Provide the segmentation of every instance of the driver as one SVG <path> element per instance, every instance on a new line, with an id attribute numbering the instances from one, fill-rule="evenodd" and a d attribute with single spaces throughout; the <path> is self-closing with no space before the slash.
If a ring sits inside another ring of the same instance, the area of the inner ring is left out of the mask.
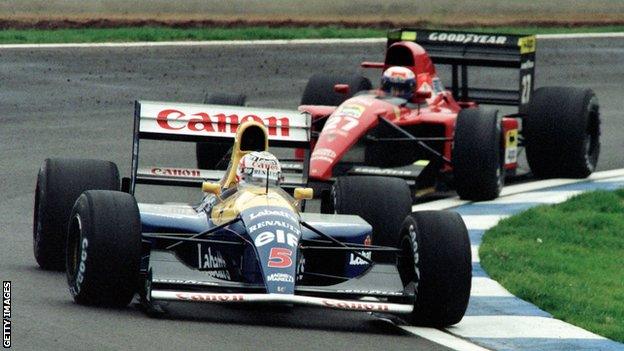
<path id="1" fill-rule="evenodd" d="M 398 66 L 393 66 L 384 71 L 381 81 L 381 88 L 386 94 L 411 101 L 414 95 L 414 90 L 416 86 L 416 78 L 414 73 L 409 68 Z"/>
<path id="2" fill-rule="evenodd" d="M 204 211 L 209 213 L 212 208 L 220 199 L 224 199 L 236 193 L 239 186 L 250 185 L 266 188 L 268 182 L 268 187 L 275 187 L 280 185 L 282 178 L 281 166 L 277 158 L 272 154 L 266 151 L 254 151 L 243 156 L 238 163 L 236 170 L 236 185 L 223 190 L 219 197 L 213 194 L 207 194 L 203 199 L 197 210 Z M 232 166 L 231 163 L 226 172 L 225 178 Z"/>
<path id="3" fill-rule="evenodd" d="M 276 157 L 272 154 L 266 151 L 254 151 L 242 157 L 238 165 L 236 172 L 236 180 L 239 185 L 243 185 L 248 184 L 257 186 L 266 187 L 268 182 L 268 187 L 279 186 L 282 179 L 281 165 Z"/>

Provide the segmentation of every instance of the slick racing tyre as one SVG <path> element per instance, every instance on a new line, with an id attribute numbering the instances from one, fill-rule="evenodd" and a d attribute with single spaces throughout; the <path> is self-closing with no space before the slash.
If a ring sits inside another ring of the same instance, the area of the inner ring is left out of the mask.
<path id="1" fill-rule="evenodd" d="M 340 75 L 318 74 L 314 74 L 309 80 L 305 88 L 300 105 L 318 105 L 337 106 L 358 92 L 373 89 L 370 80 L 358 74 L 350 75 Z M 334 91 L 335 84 L 348 84 L 350 88 L 350 94 L 341 94 Z"/>
<path id="2" fill-rule="evenodd" d="M 137 289 L 139 278 L 141 251 L 141 225 L 138 207 L 133 196 L 125 192 L 95 190 L 84 192 L 77 200 L 71 214 L 67 238 L 66 273 L 70 292 L 77 303 L 86 305 L 105 306 L 125 306 L 130 303 Z"/>
<path id="3" fill-rule="evenodd" d="M 214 169 L 223 170 L 227 169 L 229 159 L 225 156 L 230 152 L 232 145 L 231 143 L 213 142 L 202 142 L 200 143 L 196 143 L 196 151 L 197 167 L 200 169 Z M 246 103 L 246 96 L 242 94 L 215 94 L 211 95 L 207 95 L 204 100 L 204 104 L 224 105 L 235 106 L 244 106 Z"/>
<path id="4" fill-rule="evenodd" d="M 502 140 L 501 121 L 497 110 L 471 109 L 463 109 L 458 115 L 456 123 L 452 155 L 453 176 L 455 189 L 461 199 L 476 201 L 490 200 L 495 198 L 499 195 L 504 183 L 504 156 Z"/>
<path id="5" fill-rule="evenodd" d="M 114 163 L 106 161 L 81 159 L 46 159 L 41 166 L 38 174 L 34 200 L 33 239 L 34 256 L 40 267 L 47 270 L 63 270 L 65 266 L 65 248 L 67 227 L 72 207 L 77 199 L 83 191 L 92 189 L 119 190 L 120 184 L 118 168 Z"/>
<path id="6" fill-rule="evenodd" d="M 398 262 L 398 267 L 401 278 L 405 287 L 412 282 L 415 286 L 416 294 L 413 313 L 408 317 L 410 324 L 431 327 L 444 327 L 458 323 L 463 317 L 467 308 L 471 288 L 472 264 L 470 244 L 467 230 L 460 215 L 451 211 L 423 211 L 413 213 L 406 218 L 400 231 L 401 240 L 400 245 L 401 252 Z"/>
<path id="7" fill-rule="evenodd" d="M 543 87 L 535 90 L 529 109 L 528 117 L 523 120 L 523 134 L 526 147 L 526 154 L 529 165 L 534 175 L 540 178 L 560 177 L 571 178 L 584 178 L 590 175 L 595 169 L 600 151 L 600 127 L 599 106 L 597 98 L 591 89 L 586 89 L 567 87 Z"/>
<path id="8" fill-rule="evenodd" d="M 338 177 L 332 189 L 332 195 L 335 212 L 339 214 L 349 214 L 358 215 L 371 225 L 373 230 L 372 241 L 373 245 L 397 247 L 399 240 L 398 234 L 404 219 L 411 211 L 412 201 L 409 187 L 403 179 L 388 177 L 364 176 L 350 176 L 346 177 Z"/>

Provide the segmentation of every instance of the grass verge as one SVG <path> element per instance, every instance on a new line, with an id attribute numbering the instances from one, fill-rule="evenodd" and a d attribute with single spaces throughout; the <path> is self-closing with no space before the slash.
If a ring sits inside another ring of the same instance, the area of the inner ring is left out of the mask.
<path id="1" fill-rule="evenodd" d="M 614 192 L 599 191 L 583 194 L 557 205 L 536 207 L 502 221 L 496 226 L 485 233 L 480 250 L 481 264 L 490 275 L 518 297 L 531 302 L 560 319 L 616 341 L 624 342 L 624 188 Z"/>
<path id="2" fill-rule="evenodd" d="M 334 26 L 320 27 L 280 27 L 254 26 L 252 27 L 238 27 L 224 28 L 220 27 L 202 28 L 139 27 L 102 28 L 62 29 L 47 30 L 41 29 L 10 29 L 0 30 L 0 43 L 8 44 L 31 43 L 80 43 L 103 42 L 126 42 L 149 41 L 210 40 L 299 39 L 334 38 L 358 38 L 383 37 L 387 34 L 385 29 L 373 28 L 346 28 Z M 522 33 L 535 34 L 590 32 L 624 32 L 624 26 L 600 26 L 596 27 L 487 27 L 459 28 L 478 32 Z"/>

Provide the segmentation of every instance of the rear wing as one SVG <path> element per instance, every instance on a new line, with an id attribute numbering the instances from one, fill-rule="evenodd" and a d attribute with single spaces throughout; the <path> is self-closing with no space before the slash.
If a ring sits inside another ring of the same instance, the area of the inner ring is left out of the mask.
<path id="1" fill-rule="evenodd" d="M 404 28 L 389 31 L 387 45 L 389 46 L 398 41 L 411 41 L 423 46 L 435 64 L 446 64 L 452 66 L 452 83 L 451 90 L 455 98 L 460 101 L 473 101 L 483 104 L 506 105 L 517 105 L 521 114 L 526 114 L 534 86 L 534 74 L 536 43 L 535 35 L 521 35 L 486 33 L 475 33 L 459 31 L 442 31 Z M 517 89 L 498 89 L 469 87 L 468 66 L 493 67 L 519 69 L 519 81 Z"/>
<path id="2" fill-rule="evenodd" d="M 203 181 L 219 181 L 226 171 L 218 170 L 203 170 L 191 168 L 163 167 L 149 167 L 139 168 L 139 158 L 140 140 L 145 139 L 190 142 L 208 142 L 212 141 L 229 142 L 233 144 L 238 127 L 244 122 L 255 121 L 263 124 L 267 127 L 269 146 L 304 149 L 303 159 L 296 160 L 297 164 L 287 163 L 286 170 L 299 170 L 301 174 L 285 174 L 284 187 L 301 186 L 307 184 L 307 179 L 310 151 L 310 132 L 311 118 L 309 114 L 296 111 L 248 107 L 143 101 L 135 101 L 133 148 L 131 176 L 123 187 L 133 194 L 137 184 L 144 184 L 200 187 Z"/>

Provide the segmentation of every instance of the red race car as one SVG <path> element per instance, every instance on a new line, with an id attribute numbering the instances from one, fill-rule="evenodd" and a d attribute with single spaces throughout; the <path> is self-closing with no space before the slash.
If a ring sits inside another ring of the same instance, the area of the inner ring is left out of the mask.
<path id="1" fill-rule="evenodd" d="M 471 200 L 490 200 L 498 196 L 507 176 L 514 175 L 518 167 L 518 156 L 524 147 L 532 175 L 542 178 L 555 177 L 583 178 L 592 173 L 598 161 L 600 126 L 598 101 L 592 89 L 565 87 L 544 87 L 534 90 L 536 36 L 409 29 L 389 31 L 385 62 L 363 62 L 361 67 L 383 69 L 381 88 L 372 90 L 371 81 L 360 75 L 351 76 L 313 75 L 306 86 L 299 110 L 312 115 L 314 147 L 310 157 L 308 182 L 323 199 L 322 212 L 350 212 L 341 208 L 340 197 L 362 196 L 362 201 L 375 201 L 364 194 L 348 195 L 353 183 L 369 182 L 371 187 L 378 186 L 388 187 L 388 197 L 405 186 L 397 183 L 393 186 L 385 177 L 382 185 L 370 177 L 350 177 L 354 175 L 369 175 L 403 178 L 412 189 L 412 195 L 421 194 L 440 187 L 455 189 L 461 198 Z M 519 84 L 512 89 L 499 88 L 503 82 L 488 80 L 489 73 L 503 68 L 519 70 Z M 451 89 L 445 89 L 434 65 L 450 65 Z M 501 115 L 497 109 L 481 108 L 485 105 L 517 106 L 517 112 Z M 479 89 L 469 84 L 468 67 L 477 72 L 470 77 L 489 87 Z"/>

